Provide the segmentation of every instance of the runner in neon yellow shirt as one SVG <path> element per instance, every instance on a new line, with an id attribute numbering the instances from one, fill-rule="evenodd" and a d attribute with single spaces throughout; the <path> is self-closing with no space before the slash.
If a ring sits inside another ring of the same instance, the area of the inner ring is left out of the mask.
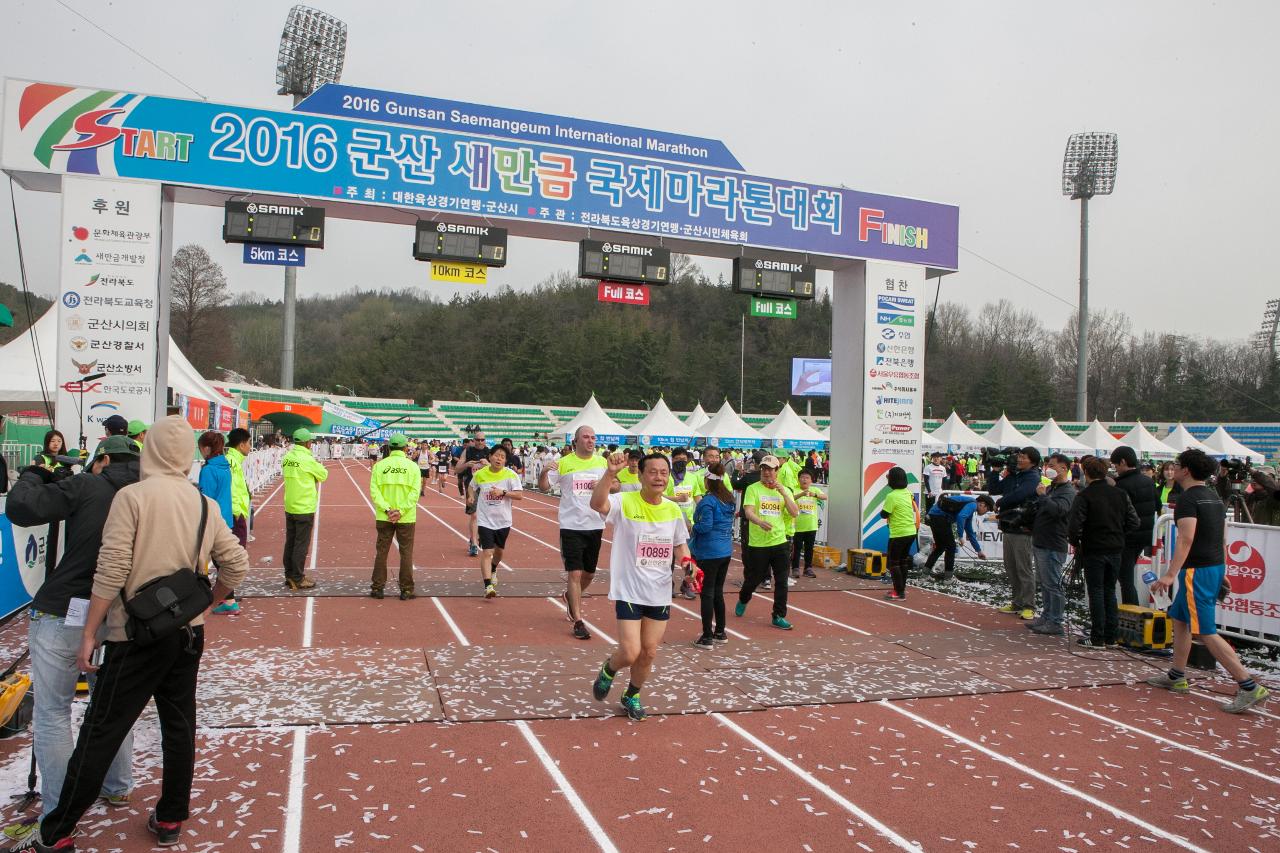
<path id="1" fill-rule="evenodd" d="M 639 462 L 644 456 L 644 452 L 633 448 L 626 451 L 628 467 L 619 471 L 617 476 L 621 492 L 639 491 L 641 487 L 639 476 Z"/>
<path id="2" fill-rule="evenodd" d="M 793 579 L 799 576 L 800 562 L 803 556 L 805 577 L 812 578 L 816 576 L 812 568 L 813 550 L 819 526 L 819 505 L 826 500 L 826 494 L 813 485 L 813 471 L 806 467 L 799 474 L 798 490 L 793 495 L 799 512 L 795 519 L 791 559 L 791 575 Z"/>
<path id="3" fill-rule="evenodd" d="M 744 556 L 744 581 L 734 615 L 743 616 L 754 591 L 770 573 L 775 581 L 772 625 L 780 629 L 791 630 L 792 625 L 786 618 L 788 567 L 790 560 L 790 547 L 787 542 L 784 517 L 798 515 L 798 508 L 789 490 L 778 482 L 779 459 L 772 455 L 765 455 L 760 462 L 760 481 L 747 487 L 743 497 L 742 512 L 749 522 L 748 549 Z"/>
<path id="4" fill-rule="evenodd" d="M 469 487 L 474 494 L 472 499 L 476 506 L 479 543 L 481 550 L 481 570 L 486 600 L 497 595 L 496 571 L 502 560 L 512 521 L 512 501 L 524 498 L 519 474 L 507 466 L 507 450 L 500 444 L 491 450 L 488 459 L 489 465 L 475 472 Z"/>

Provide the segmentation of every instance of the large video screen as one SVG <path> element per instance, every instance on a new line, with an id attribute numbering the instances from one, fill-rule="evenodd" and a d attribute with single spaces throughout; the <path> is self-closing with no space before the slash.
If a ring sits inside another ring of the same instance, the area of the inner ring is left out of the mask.
<path id="1" fill-rule="evenodd" d="M 832 361 L 828 358 L 811 358 L 793 357 L 791 376 L 791 396 L 804 396 L 829 397 L 832 392 Z"/>

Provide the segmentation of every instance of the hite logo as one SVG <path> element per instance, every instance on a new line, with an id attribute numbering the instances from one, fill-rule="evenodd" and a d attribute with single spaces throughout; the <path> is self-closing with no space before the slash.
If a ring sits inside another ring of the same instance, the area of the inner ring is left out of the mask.
<path id="1" fill-rule="evenodd" d="M 604 243 L 601 250 L 606 254 L 626 254 L 653 257 L 653 249 L 648 247 L 633 246 L 627 245 Z"/>

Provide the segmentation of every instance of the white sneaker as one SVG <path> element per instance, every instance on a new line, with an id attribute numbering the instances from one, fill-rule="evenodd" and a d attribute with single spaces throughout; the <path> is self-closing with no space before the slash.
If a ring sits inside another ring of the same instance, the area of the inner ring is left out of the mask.
<path id="1" fill-rule="evenodd" d="M 788 588 L 793 587 L 797 585 L 797 579 L 793 578 L 788 578 Z"/>

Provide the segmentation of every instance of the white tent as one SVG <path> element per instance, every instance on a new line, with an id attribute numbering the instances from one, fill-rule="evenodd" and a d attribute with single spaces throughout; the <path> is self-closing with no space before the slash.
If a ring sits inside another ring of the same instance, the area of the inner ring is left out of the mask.
<path id="1" fill-rule="evenodd" d="M 1066 433 L 1060 428 L 1055 419 L 1050 418 L 1036 433 L 1029 437 L 1028 444 L 1042 450 L 1046 450 L 1050 452 L 1058 452 L 1080 454 L 1091 452 L 1091 448 Z"/>
<path id="2" fill-rule="evenodd" d="M 1020 447 L 1029 445 L 1027 436 L 1017 430 L 1003 413 L 990 429 L 981 435 L 994 447 Z"/>
<path id="3" fill-rule="evenodd" d="M 772 447 L 787 449 L 822 449 L 827 444 L 827 438 L 799 417 L 789 404 L 784 404 L 783 408 L 769 424 L 759 429 L 759 434 L 772 442 Z"/>
<path id="4" fill-rule="evenodd" d="M 710 419 L 699 401 L 694 410 L 685 418 L 685 424 L 690 428 L 694 430 L 706 423 Z"/>
<path id="5" fill-rule="evenodd" d="M 1091 425 L 1075 439 L 1086 447 L 1089 452 L 1099 455 L 1109 455 L 1111 451 L 1121 444 L 1120 440 L 1116 438 L 1095 418 Z"/>
<path id="6" fill-rule="evenodd" d="M 1223 426 L 1219 426 L 1214 432 L 1204 440 L 1203 444 L 1211 449 L 1208 452 L 1215 456 L 1233 457 L 1251 460 L 1257 462 L 1262 462 L 1266 460 L 1262 454 L 1250 449 L 1236 440 L 1227 432 Z"/>
<path id="7" fill-rule="evenodd" d="M 762 438 L 759 432 L 746 423 L 732 408 L 727 400 L 720 409 L 707 422 L 697 429 L 698 434 L 705 438 L 708 445 L 724 448 L 755 448 L 761 446 Z"/>
<path id="8" fill-rule="evenodd" d="M 0 363 L 3 367 L 3 376 L 0 380 L 0 403 L 15 402 L 36 402 L 42 400 L 38 370 L 29 332 L 25 331 L 0 349 Z M 233 408 L 237 405 L 225 395 L 217 391 L 200 375 L 183 354 L 171 337 L 169 343 L 168 386 L 177 393 Z M 56 308 L 51 308 L 35 322 L 33 329 L 40 352 L 45 384 L 52 400 L 56 386 L 55 373 L 58 341 Z"/>
<path id="9" fill-rule="evenodd" d="M 1162 441 L 1179 452 L 1189 449 L 1198 449 L 1213 456 L 1213 451 L 1202 442 L 1196 438 L 1179 422 Z"/>
<path id="10" fill-rule="evenodd" d="M 927 451 L 942 450 L 946 450 L 947 445 L 936 438 L 926 431 L 922 430 L 920 445 L 922 449 Z"/>
<path id="11" fill-rule="evenodd" d="M 954 410 L 941 426 L 932 433 L 931 438 L 946 448 L 965 449 L 978 449 L 991 447 L 992 443 L 976 433 L 961 420 Z"/>
<path id="12" fill-rule="evenodd" d="M 640 444 L 647 446 L 688 446 L 693 444 L 697 434 L 671 411 L 662 396 L 648 414 L 630 428 L 630 433 L 638 439 Z"/>
<path id="13" fill-rule="evenodd" d="M 831 429 L 830 425 L 823 430 L 819 433 L 829 442 L 831 438 Z"/>
<path id="14" fill-rule="evenodd" d="M 1134 449 L 1139 458 L 1155 457 L 1160 458 L 1172 458 L 1176 456 L 1178 451 L 1158 439 L 1151 433 L 1138 421 L 1130 432 L 1119 440 L 1119 444 L 1128 446 Z"/>
<path id="15" fill-rule="evenodd" d="M 596 434 L 597 442 L 603 444 L 624 442 L 630 438 L 629 432 L 610 418 L 599 405 L 593 394 L 586 405 L 571 419 L 551 431 L 551 438 L 570 441 L 575 431 L 581 426 L 586 425 L 592 427 Z"/>

